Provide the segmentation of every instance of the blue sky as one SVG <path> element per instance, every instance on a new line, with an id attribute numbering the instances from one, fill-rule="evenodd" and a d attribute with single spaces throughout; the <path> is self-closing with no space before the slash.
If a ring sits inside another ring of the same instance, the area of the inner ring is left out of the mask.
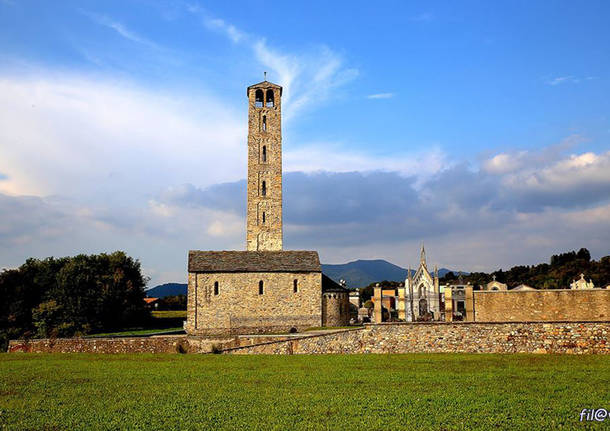
<path id="1" fill-rule="evenodd" d="M 246 87 L 263 77 L 284 86 L 285 247 L 318 249 L 324 262 L 337 263 L 357 258 L 385 258 L 401 265 L 417 264 L 418 243 L 426 241 L 432 263 L 467 270 L 485 270 L 543 261 L 551 254 L 585 246 L 597 257 L 609 254 L 610 216 L 610 30 L 607 24 L 610 8 L 608 2 L 298 2 L 67 1 L 57 2 L 0 0 L 0 210 L 6 218 L 0 232 L 0 267 L 16 267 L 26 258 L 124 249 L 141 260 L 152 282 L 183 280 L 187 249 L 241 249 L 245 245 L 243 179 L 245 175 Z"/>

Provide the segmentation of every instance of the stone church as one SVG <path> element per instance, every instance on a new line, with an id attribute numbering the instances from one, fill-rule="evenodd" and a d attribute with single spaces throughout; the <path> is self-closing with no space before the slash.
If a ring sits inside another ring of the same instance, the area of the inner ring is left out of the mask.
<path id="1" fill-rule="evenodd" d="M 210 335 L 245 334 L 288 331 L 293 332 L 312 327 L 346 325 L 349 320 L 349 291 L 322 274 L 318 253 L 314 251 L 283 251 L 282 193 L 282 154 L 281 105 L 282 87 L 266 81 L 247 87 L 248 107 L 248 161 L 247 184 L 246 251 L 190 251 L 188 258 L 188 288 L 186 332 L 190 335 Z"/>
<path id="2" fill-rule="evenodd" d="M 437 267 L 434 270 L 434 277 L 431 276 L 427 267 L 426 256 L 424 245 L 422 244 L 419 267 L 413 276 L 412 276 L 410 267 L 408 272 L 405 284 L 406 308 L 405 313 L 406 317 L 405 321 L 430 320 L 441 320 L 441 295 L 439 289 L 439 280 Z"/>

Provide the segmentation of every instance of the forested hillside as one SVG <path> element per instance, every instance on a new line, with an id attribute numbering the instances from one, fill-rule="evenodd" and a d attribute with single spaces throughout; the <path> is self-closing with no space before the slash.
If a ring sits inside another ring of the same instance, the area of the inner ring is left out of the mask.
<path id="1" fill-rule="evenodd" d="M 506 271 L 500 270 L 491 273 L 475 272 L 463 277 L 464 281 L 469 281 L 474 285 L 480 285 L 488 283 L 495 274 L 497 280 L 507 284 L 509 288 L 515 287 L 520 284 L 525 284 L 538 289 L 564 289 L 569 288 L 572 281 L 579 278 L 581 273 L 584 273 L 586 280 L 592 279 L 596 287 L 604 287 L 610 283 L 610 256 L 605 256 L 598 261 L 592 260 L 589 251 L 585 248 L 581 248 L 578 252 L 572 251 L 552 256 L 549 262 L 528 266 L 516 266 Z M 441 284 L 454 281 L 458 277 L 453 273 L 448 273 L 441 280 Z"/>

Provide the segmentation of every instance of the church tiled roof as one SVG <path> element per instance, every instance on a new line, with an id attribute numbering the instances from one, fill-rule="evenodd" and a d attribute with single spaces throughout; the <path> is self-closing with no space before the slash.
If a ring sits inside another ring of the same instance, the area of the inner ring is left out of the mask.
<path id="1" fill-rule="evenodd" d="M 321 272 L 321 267 L 317 251 L 189 251 L 188 272 Z"/>
<path id="2" fill-rule="evenodd" d="M 346 293 L 350 291 L 337 283 L 329 277 L 324 274 L 322 274 L 322 291 L 325 292 L 341 292 Z"/>

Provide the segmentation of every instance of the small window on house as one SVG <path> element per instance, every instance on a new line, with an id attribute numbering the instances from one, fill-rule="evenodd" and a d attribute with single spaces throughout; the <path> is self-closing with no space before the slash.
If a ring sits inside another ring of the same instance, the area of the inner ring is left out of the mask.
<path id="1" fill-rule="evenodd" d="M 266 106 L 269 107 L 273 107 L 274 105 L 274 97 L 273 90 L 269 89 L 268 89 L 266 93 Z"/>
<path id="2" fill-rule="evenodd" d="M 264 291 L 264 285 L 262 280 L 260 281 L 259 282 L 259 295 L 263 295 Z"/>
<path id="3" fill-rule="evenodd" d="M 266 220 L 266 215 L 264 211 L 262 214 L 262 223 L 265 224 Z"/>
<path id="4" fill-rule="evenodd" d="M 262 181 L 261 194 L 262 196 L 266 196 L 266 181 Z"/>
<path id="5" fill-rule="evenodd" d="M 293 292 L 296 293 L 298 292 L 298 281 L 299 280 L 295 279 L 293 281 Z"/>
<path id="6" fill-rule="evenodd" d="M 214 283 L 214 295 L 218 295 L 219 293 L 219 282 L 217 281 L 215 282 Z"/>
<path id="7" fill-rule="evenodd" d="M 262 121 L 262 130 L 265 132 L 267 130 L 267 126 L 266 115 L 264 115 Z"/>
<path id="8" fill-rule="evenodd" d="M 262 160 L 265 164 L 267 161 L 267 153 L 266 146 L 263 146 L 262 149 Z"/>
<path id="9" fill-rule="evenodd" d="M 264 98 L 264 94 L 262 90 L 261 89 L 257 89 L 255 93 L 255 107 L 260 108 L 264 107 L 263 106 Z"/>

